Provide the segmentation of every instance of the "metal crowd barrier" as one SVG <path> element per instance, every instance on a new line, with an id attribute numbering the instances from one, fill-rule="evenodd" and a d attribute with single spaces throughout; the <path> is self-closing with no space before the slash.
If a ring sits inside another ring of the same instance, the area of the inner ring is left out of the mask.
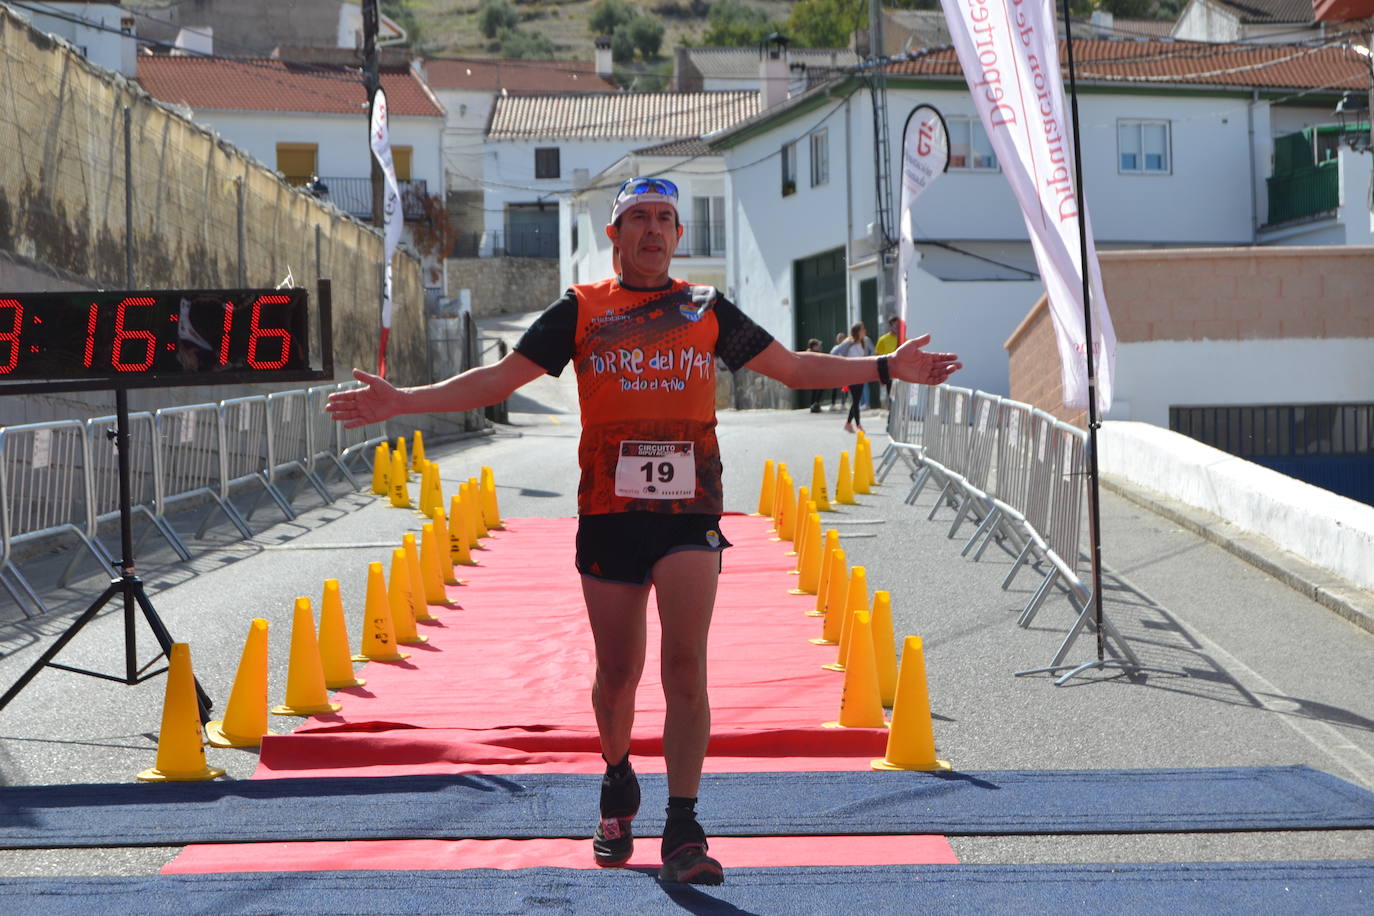
<path id="1" fill-rule="evenodd" d="M 333 501 L 325 480 L 335 470 L 352 490 L 358 487 L 350 463 L 367 467 L 376 446 L 386 437 L 382 423 L 349 431 L 323 413 L 324 402 L 330 392 L 357 386 L 350 383 L 129 414 L 130 510 L 148 520 L 139 541 L 156 531 L 184 561 L 192 555 L 166 516 L 170 508 L 185 501 L 212 502 L 195 535 L 202 538 L 220 513 L 246 538 L 254 534 L 247 522 L 265 495 L 290 519 L 296 516 L 292 503 L 306 482 L 327 502 Z M 120 510 L 118 459 L 113 440 L 114 416 L 83 421 L 73 420 L 0 427 L 0 584 L 29 618 L 47 613 L 47 607 L 15 561 L 15 548 L 30 541 L 69 535 L 114 579 L 114 558 L 99 539 L 100 526 L 118 518 Z M 246 488 L 256 492 L 246 514 L 233 505 L 233 497 Z M 65 587 L 83 553 L 75 551 L 57 582 Z"/>
<path id="2" fill-rule="evenodd" d="M 1080 615 L 1091 597 L 1080 571 L 1080 547 L 1086 479 L 1086 433 L 1028 405 L 986 393 L 944 385 L 929 389 L 904 385 L 895 387 L 888 427 L 892 440 L 880 463 L 880 481 L 901 459 L 911 463 L 913 483 L 904 501 L 913 505 L 929 482 L 941 488 L 927 518 L 933 519 L 944 505 L 955 511 L 947 536 L 954 538 L 965 519 L 978 523 L 960 554 L 980 560 L 990 543 L 1002 543 L 1015 557 L 1001 588 L 1008 589 L 1021 569 L 1031 567 L 1043 576 L 1017 622 L 1027 627 L 1053 589 L 1058 585 Z M 920 401 L 919 415 L 911 406 Z"/>

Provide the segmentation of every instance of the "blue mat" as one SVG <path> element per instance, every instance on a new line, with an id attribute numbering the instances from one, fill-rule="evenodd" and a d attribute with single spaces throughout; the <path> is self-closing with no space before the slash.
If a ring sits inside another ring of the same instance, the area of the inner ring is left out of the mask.
<path id="1" fill-rule="evenodd" d="M 704 775 L 700 792 L 702 820 L 713 835 L 844 835 L 918 833 L 978 835 L 1353 829 L 1374 827 L 1374 793 L 1312 768 L 1292 767 L 1079 771 L 733 773 Z M 195 843 L 347 839 L 585 837 L 594 819 L 600 780 L 588 775 L 532 774 L 520 776 L 441 776 L 312 778 L 223 782 L 0 788 L 0 848 L 163 846 Z M 641 835 L 655 835 L 662 825 L 660 801 L 666 797 L 665 778 L 641 776 L 646 805 L 635 826 Z"/>
<path id="2" fill-rule="evenodd" d="M 1262 913 L 1268 916 L 1374 912 L 1374 862 L 1334 862 L 995 866 L 888 866 L 861 868 L 778 868 L 729 870 L 724 886 L 707 888 L 660 884 L 654 877 L 633 871 L 534 869 L 516 871 L 257 873 L 119 878 L 0 878 L 0 910 L 11 916 L 57 916 L 80 913 L 186 916 L 194 912 L 244 916 L 273 913 L 382 914 L 670 913 L 936 913 L 940 914 L 1128 912 L 1183 914 Z"/>

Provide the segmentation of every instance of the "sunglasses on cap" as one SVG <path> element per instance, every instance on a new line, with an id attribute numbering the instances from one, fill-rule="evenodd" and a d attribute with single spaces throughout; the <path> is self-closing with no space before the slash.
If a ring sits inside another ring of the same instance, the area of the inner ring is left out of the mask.
<path id="1" fill-rule="evenodd" d="M 618 198 L 626 195 L 659 194 L 676 200 L 679 195 L 678 187 L 671 181 L 661 178 L 631 178 L 622 183 L 617 193 Z"/>

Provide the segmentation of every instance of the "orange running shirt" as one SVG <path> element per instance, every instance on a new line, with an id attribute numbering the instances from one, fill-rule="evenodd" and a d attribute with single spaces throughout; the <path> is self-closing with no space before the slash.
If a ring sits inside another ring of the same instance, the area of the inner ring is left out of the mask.
<path id="1" fill-rule="evenodd" d="M 581 415 L 579 514 L 588 515 L 636 511 L 719 514 L 723 511 L 720 455 L 715 433 L 715 358 L 720 357 L 733 372 L 752 360 L 773 338 L 715 290 L 674 279 L 663 289 L 641 290 L 623 287 L 614 277 L 596 283 L 573 286 L 532 325 L 514 349 L 556 376 L 570 360 L 577 374 Z"/>

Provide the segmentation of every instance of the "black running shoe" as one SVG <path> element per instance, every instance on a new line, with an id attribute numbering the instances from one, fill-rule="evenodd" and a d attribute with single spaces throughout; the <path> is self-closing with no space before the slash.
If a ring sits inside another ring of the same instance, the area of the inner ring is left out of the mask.
<path id="1" fill-rule="evenodd" d="M 622 775 L 613 775 L 609 772 L 603 775 L 600 799 L 601 818 L 593 838 L 593 850 L 596 863 L 603 867 L 617 867 L 629 860 L 633 851 L 632 819 L 637 814 L 640 803 L 640 791 L 637 778 L 632 768 L 626 767 Z"/>
<path id="2" fill-rule="evenodd" d="M 707 854 L 708 844 L 703 830 L 693 817 L 670 817 L 665 825 L 663 840 L 663 860 L 659 875 L 659 881 L 703 885 L 719 885 L 724 883 L 723 869 L 719 862 Z"/>

